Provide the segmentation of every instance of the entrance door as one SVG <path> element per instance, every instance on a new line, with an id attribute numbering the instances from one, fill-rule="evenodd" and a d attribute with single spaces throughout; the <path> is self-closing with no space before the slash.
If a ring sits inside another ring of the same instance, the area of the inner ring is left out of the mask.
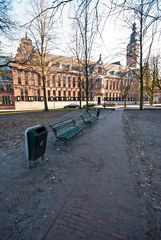
<path id="1" fill-rule="evenodd" d="M 98 97 L 97 100 L 97 104 L 100 105 L 101 103 L 101 97 Z"/>

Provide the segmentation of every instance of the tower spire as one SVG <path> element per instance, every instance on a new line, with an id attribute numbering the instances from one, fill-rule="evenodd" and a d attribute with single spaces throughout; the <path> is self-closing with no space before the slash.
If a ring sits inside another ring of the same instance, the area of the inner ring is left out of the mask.
<path id="1" fill-rule="evenodd" d="M 130 43 L 136 43 L 137 39 L 137 33 L 136 28 L 136 24 L 134 21 L 132 28 L 132 33 L 130 37 Z"/>
<path id="2" fill-rule="evenodd" d="M 137 63 L 139 51 L 139 46 L 138 42 L 137 33 L 136 23 L 134 22 L 132 26 L 132 32 L 130 36 L 130 41 L 127 47 L 127 66 L 130 67 L 135 68 L 137 67 Z"/>
<path id="3" fill-rule="evenodd" d="M 101 57 L 102 59 L 102 54 L 100 54 L 99 57 L 99 61 L 103 61 L 102 60 Z"/>

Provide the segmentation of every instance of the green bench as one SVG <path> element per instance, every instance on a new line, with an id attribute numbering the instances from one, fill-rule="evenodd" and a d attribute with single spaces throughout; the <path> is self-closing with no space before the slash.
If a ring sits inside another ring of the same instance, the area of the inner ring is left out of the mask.
<path id="1" fill-rule="evenodd" d="M 55 135 L 56 139 L 60 140 L 64 142 L 66 142 L 68 141 L 76 135 L 81 132 L 82 132 L 83 135 L 83 130 L 84 126 L 83 124 L 81 125 L 76 125 L 75 121 L 72 119 L 66 119 L 68 120 L 64 120 L 62 121 L 56 122 L 49 124 L 50 127 Z"/>
<path id="2" fill-rule="evenodd" d="M 97 117 L 93 116 L 92 116 L 90 112 L 85 112 L 80 115 L 83 120 L 83 121 L 85 125 L 90 125 L 96 122 L 97 121 Z"/>

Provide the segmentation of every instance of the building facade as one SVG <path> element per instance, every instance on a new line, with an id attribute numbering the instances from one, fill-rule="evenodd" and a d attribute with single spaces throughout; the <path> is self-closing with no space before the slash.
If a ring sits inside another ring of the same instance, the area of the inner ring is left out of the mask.
<path id="1" fill-rule="evenodd" d="M 46 92 L 49 109 L 64 107 L 68 102 L 75 101 L 79 104 L 80 98 L 84 105 L 85 104 L 86 98 L 86 86 L 84 73 L 83 69 L 79 69 L 77 61 L 74 59 L 69 57 L 59 56 L 48 54 L 48 73 L 46 76 Z M 43 109 L 43 104 L 44 97 L 43 86 L 40 68 L 38 64 L 38 58 L 31 41 L 26 35 L 20 42 L 16 57 L 16 63 L 13 64 L 13 84 L 16 109 Z M 122 74 L 128 71 L 127 67 L 120 66 L 120 63 L 110 64 L 103 64 L 100 56 L 99 60 L 95 63 L 90 62 L 89 68 L 90 72 L 89 81 L 89 91 L 88 100 L 97 104 L 101 104 L 105 101 L 122 101 L 120 86 L 122 79 Z M 133 96 L 129 94 L 128 99 L 134 102 Z"/>
<path id="2" fill-rule="evenodd" d="M 14 109 L 15 107 L 15 102 L 13 86 L 12 71 L 11 67 L 8 66 L 8 62 L 10 61 L 10 58 L 5 56 L 0 56 L 0 66 L 1 64 L 0 73 L 0 109 Z"/>
<path id="3" fill-rule="evenodd" d="M 46 73 L 44 82 L 42 80 L 42 75 L 39 57 L 35 50 L 31 40 L 26 36 L 20 40 L 19 46 L 14 60 L 11 65 L 12 69 L 9 67 L 5 69 L 6 77 L 4 77 L 1 70 L 1 93 L 0 97 L 1 107 L 7 106 L 19 110 L 44 109 L 44 88 L 43 83 L 45 85 L 48 108 L 50 109 L 61 108 L 73 101 L 79 104 L 80 100 L 82 101 L 82 105 L 86 103 L 86 82 L 83 68 L 80 69 L 78 62 L 74 58 L 49 54 L 46 57 L 45 69 Z M 123 66 L 118 62 L 111 64 L 104 64 L 100 56 L 98 62 L 90 62 L 89 66 L 88 87 L 88 97 L 89 103 L 102 104 L 105 102 L 114 101 L 118 103 L 118 104 L 123 102 L 122 86 L 126 87 L 129 86 L 129 90 L 126 99 L 133 103 L 139 101 L 139 80 L 136 73 L 137 69 L 137 60 L 139 48 L 137 41 L 136 27 L 134 23 L 132 33 L 130 37 L 130 42 L 127 47 L 127 66 Z"/>

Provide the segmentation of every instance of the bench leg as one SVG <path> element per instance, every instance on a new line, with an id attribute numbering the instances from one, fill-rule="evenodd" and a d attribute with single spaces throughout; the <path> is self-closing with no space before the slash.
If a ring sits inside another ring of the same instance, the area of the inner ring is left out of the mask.
<path id="1" fill-rule="evenodd" d="M 60 141 L 62 140 L 56 139 L 54 143 L 54 146 L 56 146 L 56 144 Z"/>

